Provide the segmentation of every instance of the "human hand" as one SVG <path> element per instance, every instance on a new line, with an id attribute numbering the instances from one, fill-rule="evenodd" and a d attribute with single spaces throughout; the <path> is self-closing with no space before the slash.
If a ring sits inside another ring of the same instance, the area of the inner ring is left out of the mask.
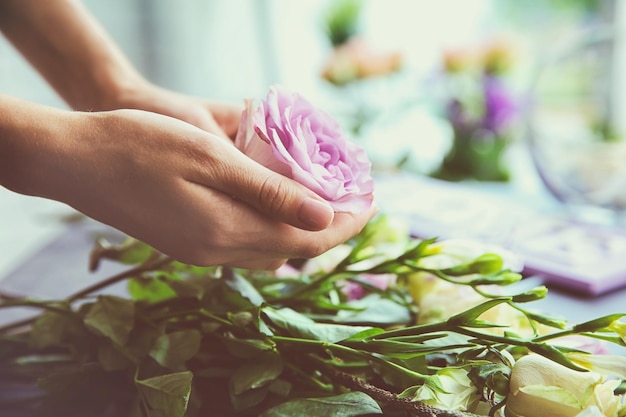
<path id="1" fill-rule="evenodd" d="M 251 160 L 223 139 L 175 119 L 135 109 L 95 113 L 58 112 L 53 137 L 37 141 L 37 145 L 23 148 L 20 160 L 29 162 L 18 169 L 27 170 L 27 182 L 18 187 L 18 191 L 62 201 L 95 219 L 111 225 L 130 235 L 183 262 L 201 265 L 223 265 L 260 269 L 275 269 L 291 258 L 308 258 L 316 256 L 345 241 L 360 231 L 374 214 L 374 208 L 362 214 L 333 213 L 328 204 L 309 190 L 294 181 L 273 172 Z"/>
<path id="2" fill-rule="evenodd" d="M 119 92 L 103 106 L 105 110 L 124 109 L 135 109 L 148 111 L 172 117 L 186 122 L 215 135 L 234 139 L 238 128 L 244 105 L 238 105 L 229 103 L 202 99 L 182 94 L 165 89 L 152 84 L 143 79 L 136 79 L 132 84 Z"/>

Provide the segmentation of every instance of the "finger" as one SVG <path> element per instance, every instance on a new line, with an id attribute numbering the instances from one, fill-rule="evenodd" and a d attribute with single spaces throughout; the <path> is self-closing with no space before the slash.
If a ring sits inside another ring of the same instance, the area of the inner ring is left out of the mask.
<path id="1" fill-rule="evenodd" d="M 220 125 L 215 119 L 209 112 L 204 112 L 191 120 L 193 121 L 190 123 L 193 124 L 197 127 L 205 131 L 213 134 L 222 138 L 226 138 L 230 139 L 229 135 L 224 131 Z"/>
<path id="2" fill-rule="evenodd" d="M 206 105 L 209 111 L 217 123 L 225 133 L 231 140 L 234 140 L 239 126 L 243 109 L 243 105 L 239 105 L 228 103 L 208 101 Z"/>
<path id="3" fill-rule="evenodd" d="M 283 224 L 279 224 L 267 232 L 262 240 L 263 244 L 256 247 L 258 252 L 265 252 L 265 258 L 309 259 L 320 255 L 332 248 L 345 242 L 360 232 L 377 211 L 374 206 L 367 211 L 358 215 L 347 213 L 336 213 L 332 224 L 324 230 L 312 232 L 299 229 Z"/>
<path id="4" fill-rule="evenodd" d="M 301 229 L 316 231 L 326 229 L 334 219 L 334 212 L 329 203 L 313 192 L 295 181 L 277 173 L 255 162 L 233 147 L 222 147 L 218 150 L 214 149 L 213 158 L 219 153 L 218 160 L 222 163 L 206 164 L 203 171 L 204 177 L 189 179 L 219 190 L 248 204 L 269 217 L 282 223 L 286 223 Z M 229 165 L 225 165 L 223 161 L 227 161 Z"/>

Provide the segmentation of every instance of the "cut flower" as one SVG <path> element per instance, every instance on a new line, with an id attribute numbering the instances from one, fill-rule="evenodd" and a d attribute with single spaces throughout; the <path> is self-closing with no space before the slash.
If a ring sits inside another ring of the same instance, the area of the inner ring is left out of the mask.
<path id="1" fill-rule="evenodd" d="M 327 113 L 315 107 L 302 96 L 278 86 L 272 86 L 269 91 L 265 100 L 246 100 L 246 105 L 235 141 L 236 147 L 257 162 L 304 185 L 329 202 L 336 212 L 347 212 L 358 213 L 366 210 L 372 205 L 374 184 L 370 174 L 371 164 L 364 149 L 349 141 L 341 126 Z"/>
<path id="2" fill-rule="evenodd" d="M 506 412 L 506 417 L 516 417 L 520 416 L 529 417 L 537 416 L 566 417 L 576 417 L 582 415 L 598 415 L 610 417 L 617 417 L 623 405 L 623 397 L 612 394 L 619 383 L 619 380 L 605 380 L 603 376 L 594 372 L 580 372 L 565 367 L 539 355 L 527 355 L 518 360 L 512 370 L 510 382 L 510 391 L 507 399 Z M 597 411 L 601 414 L 592 414 Z"/>

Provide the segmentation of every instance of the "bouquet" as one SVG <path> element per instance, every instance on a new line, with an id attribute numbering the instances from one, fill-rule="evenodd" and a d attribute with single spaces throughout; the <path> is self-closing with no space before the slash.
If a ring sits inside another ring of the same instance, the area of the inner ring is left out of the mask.
<path id="1" fill-rule="evenodd" d="M 527 306 L 547 293 L 544 286 L 521 292 L 504 290 L 521 279 L 514 255 L 468 242 L 412 239 L 404 225 L 381 214 L 351 240 L 314 259 L 291 261 L 276 271 L 252 271 L 221 266 L 199 267 L 180 263 L 131 238 L 118 243 L 97 241 L 91 256 L 92 269 L 104 261 L 128 264 L 128 270 L 61 300 L 0 299 L 0 308 L 30 307 L 42 310 L 36 318 L 0 327 L 0 388 L 3 380 L 39 388 L 24 404 L 0 394 L 0 410 L 35 409 L 38 415 L 179 417 L 206 416 L 232 417 L 343 416 L 546 416 L 626 416 L 622 385 L 626 375 L 626 357 L 592 353 L 581 340 L 626 346 L 626 324 L 619 313 L 572 325 Z M 372 183 L 367 163 L 338 130 L 334 150 L 325 128 L 313 122 L 327 118 L 301 97 L 274 87 L 264 102 L 249 102 L 237 144 L 244 150 L 259 139 L 277 159 L 285 175 L 307 168 L 312 174 L 305 185 L 316 188 L 341 211 L 358 211 L 371 204 Z M 121 281 L 127 281 L 128 296 L 109 295 L 105 288 Z M 300 149 L 301 158 L 289 159 L 284 149 Z M 319 160 L 301 155 L 318 155 L 322 147 L 330 156 Z"/>

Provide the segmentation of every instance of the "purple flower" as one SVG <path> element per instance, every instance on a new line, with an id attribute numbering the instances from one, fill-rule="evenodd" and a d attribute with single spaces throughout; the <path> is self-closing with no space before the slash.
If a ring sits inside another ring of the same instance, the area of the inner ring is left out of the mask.
<path id="1" fill-rule="evenodd" d="M 358 213 L 366 210 L 371 206 L 373 199 L 373 180 L 370 174 L 371 164 L 364 149 L 349 141 L 341 127 L 328 113 L 316 108 L 299 94 L 290 92 L 280 86 L 271 86 L 266 99 L 257 101 L 247 100 L 235 142 L 236 147 L 254 160 L 271 169 L 295 180 L 313 191 L 329 202 L 335 211 Z"/>
<path id="2" fill-rule="evenodd" d="M 483 79 L 484 96 L 485 102 L 485 111 L 483 121 L 483 127 L 498 135 L 514 118 L 518 111 L 515 99 L 511 93 L 499 78 L 489 75 L 485 75 Z"/>

